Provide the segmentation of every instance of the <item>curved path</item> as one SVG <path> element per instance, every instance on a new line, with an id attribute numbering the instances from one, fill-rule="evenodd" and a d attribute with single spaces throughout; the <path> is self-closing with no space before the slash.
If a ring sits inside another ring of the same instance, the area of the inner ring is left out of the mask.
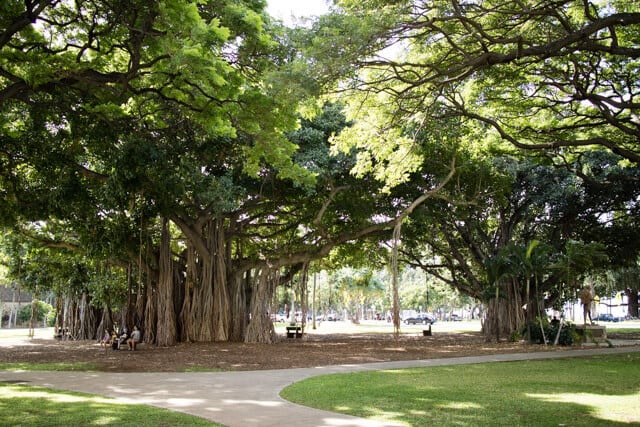
<path id="1" fill-rule="evenodd" d="M 609 348 L 595 348 L 549 352 L 490 355 L 485 356 L 343 365 L 299 369 L 229 372 L 179 373 L 112 373 L 12 371 L 0 371 L 0 382 L 16 382 L 58 389 L 96 394 L 111 397 L 127 403 L 147 404 L 195 415 L 232 427 L 259 426 L 263 427 L 287 425 L 341 427 L 362 427 L 397 426 L 398 424 L 371 421 L 314 409 L 290 403 L 279 397 L 279 392 L 287 385 L 312 376 L 334 373 L 374 370 L 525 360 L 560 358 L 640 351 L 638 343 L 634 345 Z"/>

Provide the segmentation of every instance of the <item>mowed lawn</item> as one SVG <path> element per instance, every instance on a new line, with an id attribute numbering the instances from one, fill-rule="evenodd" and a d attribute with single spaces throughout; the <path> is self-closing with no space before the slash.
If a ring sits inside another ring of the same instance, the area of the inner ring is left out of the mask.
<path id="1" fill-rule="evenodd" d="M 223 427 L 218 424 L 198 417 L 145 405 L 125 404 L 113 399 L 81 393 L 56 390 L 41 387 L 7 383 L 0 382 L 0 426 L 44 427 L 92 426 L 178 427 L 194 426 Z"/>
<path id="2" fill-rule="evenodd" d="M 336 412 L 367 418 L 390 420 L 412 426 L 628 426 L 640 426 L 640 352 L 624 354 L 551 360 L 492 363 L 442 367 L 391 370 L 330 375 L 311 378 L 287 387 L 282 393 L 283 397 L 296 403 Z"/>

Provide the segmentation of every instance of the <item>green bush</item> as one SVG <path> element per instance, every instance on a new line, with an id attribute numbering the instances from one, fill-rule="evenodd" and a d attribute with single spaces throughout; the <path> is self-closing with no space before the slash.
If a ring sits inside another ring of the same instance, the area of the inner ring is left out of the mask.
<path id="1" fill-rule="evenodd" d="M 36 321 L 43 321 L 48 318 L 49 313 L 53 311 L 53 307 L 49 304 L 42 301 L 38 301 L 37 306 Z M 22 323 L 30 322 L 31 316 L 32 304 L 22 306 L 18 314 L 18 321 Z"/>
<path id="2" fill-rule="evenodd" d="M 56 312 L 53 308 L 47 313 L 46 318 L 46 325 L 50 327 L 55 326 L 56 318 Z"/>
<path id="3" fill-rule="evenodd" d="M 560 333 L 558 344 L 565 346 L 570 346 L 574 344 L 575 340 L 576 331 L 575 330 L 575 325 L 568 323 L 563 325 L 562 329 Z M 558 326 L 554 325 L 550 325 L 548 330 L 551 338 L 550 340 L 552 343 L 555 338 L 558 331 Z"/>
<path id="4" fill-rule="evenodd" d="M 562 327 L 559 338 L 558 345 L 571 346 L 575 343 L 575 325 L 566 322 Z M 539 321 L 536 321 L 530 324 L 531 336 L 530 343 L 544 344 L 544 341 Z M 553 343 L 558 332 L 559 325 L 551 324 L 547 321 L 543 321 L 543 328 L 548 344 L 553 344 Z M 526 324 L 523 330 L 526 331 Z"/>

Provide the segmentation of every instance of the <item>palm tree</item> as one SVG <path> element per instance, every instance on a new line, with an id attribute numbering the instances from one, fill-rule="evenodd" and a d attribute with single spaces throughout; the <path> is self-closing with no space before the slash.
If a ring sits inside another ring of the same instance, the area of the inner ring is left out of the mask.
<path id="1" fill-rule="evenodd" d="M 541 303 L 539 293 L 539 281 L 551 265 L 550 258 L 551 246 L 534 239 L 525 246 L 519 246 L 514 253 L 517 257 L 518 264 L 521 274 L 525 279 L 525 299 L 527 306 L 526 316 L 527 334 L 527 340 L 531 341 L 531 324 L 533 320 L 533 314 L 536 313 L 539 321 L 544 343 L 547 344 L 542 321 Z M 534 298 L 536 309 L 528 309 L 531 304 L 531 282 L 532 278 L 534 286 Z"/>

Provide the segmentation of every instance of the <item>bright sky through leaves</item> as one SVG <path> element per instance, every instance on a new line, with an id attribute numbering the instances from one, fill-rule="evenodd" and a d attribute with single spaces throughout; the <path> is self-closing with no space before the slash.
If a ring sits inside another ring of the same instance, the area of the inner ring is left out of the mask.
<path id="1" fill-rule="evenodd" d="M 268 13 L 277 18 L 283 20 L 285 24 L 290 25 L 294 23 L 296 19 L 295 18 L 318 16 L 328 11 L 328 7 L 327 0 L 268 0 L 268 4 L 267 9 Z"/>

